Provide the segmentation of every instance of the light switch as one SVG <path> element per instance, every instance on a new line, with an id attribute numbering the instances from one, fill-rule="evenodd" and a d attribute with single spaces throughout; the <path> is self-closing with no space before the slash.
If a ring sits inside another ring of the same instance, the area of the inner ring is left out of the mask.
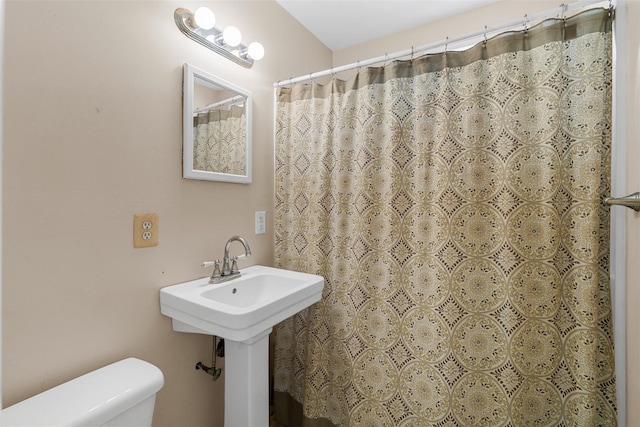
<path id="1" fill-rule="evenodd" d="M 266 232 L 266 212 L 264 211 L 258 211 L 260 212 L 255 212 L 255 234 L 265 234 Z"/>

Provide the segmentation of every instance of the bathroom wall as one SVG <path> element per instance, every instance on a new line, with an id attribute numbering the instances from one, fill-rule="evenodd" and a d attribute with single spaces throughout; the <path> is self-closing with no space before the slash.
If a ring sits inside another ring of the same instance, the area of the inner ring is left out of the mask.
<path id="1" fill-rule="evenodd" d="M 254 255 L 240 265 L 273 264 L 273 82 L 331 66 L 331 53 L 273 1 L 6 1 L 5 61 L 2 76 L 4 84 L 3 263 L 3 406 L 7 406 L 84 373 L 122 358 L 135 356 L 156 364 L 165 374 L 165 386 L 157 397 L 155 426 L 223 426 L 223 377 L 216 382 L 193 366 L 198 362 L 211 363 L 211 337 L 171 332 L 171 321 L 159 313 L 159 288 L 206 275 L 200 262 L 221 257 L 226 240 L 236 233 L 248 239 Z M 182 122 L 182 66 L 185 61 L 254 92 L 253 183 L 248 185 L 185 180 L 181 178 Z M 251 69 L 242 68 L 186 38 L 175 25 L 173 15 L 176 7 L 194 8 L 206 4 L 216 12 L 219 28 L 232 23 L 240 28 L 247 41 L 259 40 L 265 46 L 266 56 Z M 134 213 L 159 213 L 159 246 L 134 250 L 132 240 Z M 267 235 L 254 235 L 254 211 L 267 210 Z"/>

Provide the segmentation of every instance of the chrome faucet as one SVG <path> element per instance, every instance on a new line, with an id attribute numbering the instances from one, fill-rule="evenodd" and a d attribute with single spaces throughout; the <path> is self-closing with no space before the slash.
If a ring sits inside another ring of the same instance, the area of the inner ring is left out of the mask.
<path id="1" fill-rule="evenodd" d="M 241 274 L 237 265 L 237 260 L 241 258 L 245 258 L 251 255 L 251 251 L 249 245 L 245 239 L 239 236 L 233 236 L 226 242 L 224 251 L 223 264 L 221 269 L 220 264 L 220 260 L 216 260 L 214 263 L 214 270 L 209 282 L 211 284 L 218 284 L 241 276 Z M 229 250 L 231 245 L 234 241 L 239 241 L 244 247 L 246 254 L 229 258 Z M 203 266 L 209 266 L 211 263 L 204 262 Z"/>

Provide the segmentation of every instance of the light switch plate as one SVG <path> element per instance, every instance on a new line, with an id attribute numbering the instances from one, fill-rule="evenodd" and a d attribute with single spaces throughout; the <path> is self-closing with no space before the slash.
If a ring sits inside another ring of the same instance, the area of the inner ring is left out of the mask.
<path id="1" fill-rule="evenodd" d="M 255 234 L 265 234 L 266 232 L 266 212 L 264 211 L 257 211 L 259 212 L 255 212 Z"/>
<path id="2" fill-rule="evenodd" d="M 134 214 L 133 241 L 134 248 L 154 247 L 158 245 L 158 235 L 159 229 L 158 214 L 154 213 L 149 213 L 145 214 Z"/>

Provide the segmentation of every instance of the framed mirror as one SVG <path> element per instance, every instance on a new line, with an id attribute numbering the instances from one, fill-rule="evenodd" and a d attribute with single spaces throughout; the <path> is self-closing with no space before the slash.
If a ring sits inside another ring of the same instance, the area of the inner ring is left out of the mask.
<path id="1" fill-rule="evenodd" d="M 251 92 L 219 78 L 211 74 L 185 63 L 184 68 L 183 95 L 183 178 L 251 184 L 251 111 L 252 101 Z"/>

